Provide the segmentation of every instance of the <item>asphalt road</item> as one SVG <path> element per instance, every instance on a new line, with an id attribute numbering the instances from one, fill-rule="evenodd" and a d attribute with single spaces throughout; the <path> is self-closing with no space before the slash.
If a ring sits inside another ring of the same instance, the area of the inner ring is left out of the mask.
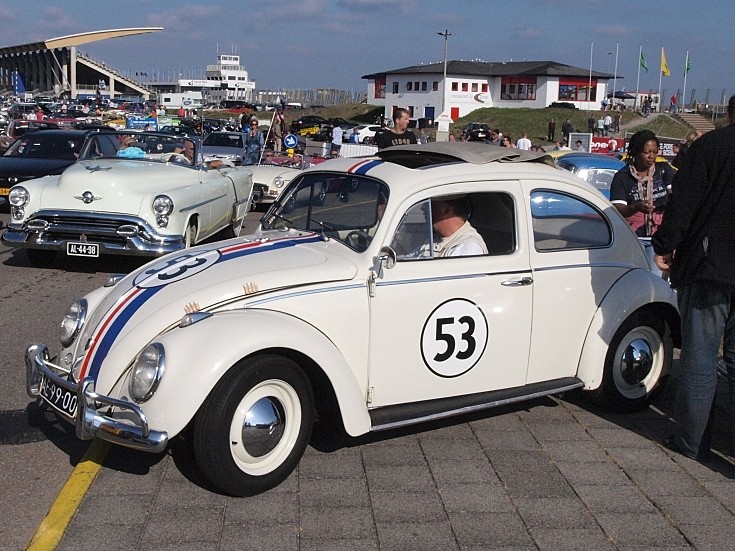
<path id="1" fill-rule="evenodd" d="M 112 447 L 100 471 L 68 525 L 58 526 L 58 550 L 280 550 L 394 550 L 731 549 L 735 538 L 735 471 L 728 440 L 720 429 L 715 436 L 716 460 L 705 465 L 674 455 L 659 444 L 673 427 L 670 417 L 673 385 L 669 385 L 653 406 L 638 414 L 613 415 L 596 409 L 577 396 L 553 397 L 435 424 L 352 439 L 332 431 L 317 430 L 298 469 L 283 485 L 258 497 L 240 499 L 223 496 L 209 489 L 187 457 L 187 442 L 179 440 L 166 452 L 155 456 Z M 92 261 L 59 260 L 50 270 L 30 267 L 23 253 L 0 247 L 1 316 L 0 365 L 4 384 L 0 399 L 0 551 L 24 550 L 55 501 L 58 494 L 89 445 L 78 442 L 70 429 L 30 402 L 25 392 L 23 353 L 28 343 L 45 342 L 56 350 L 58 322 L 73 299 L 104 283 L 109 274 L 132 270 L 138 263 L 105 258 Z M 724 411 L 719 409 L 715 425 L 722 430 Z M 253 226 L 257 216 L 249 215 L 245 232 Z M 0 222 L 7 223 L 8 215 L 0 212 Z"/>

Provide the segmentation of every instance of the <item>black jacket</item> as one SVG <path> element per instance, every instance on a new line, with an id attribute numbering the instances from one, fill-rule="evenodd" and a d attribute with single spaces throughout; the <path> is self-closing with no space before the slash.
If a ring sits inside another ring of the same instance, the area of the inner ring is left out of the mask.
<path id="1" fill-rule="evenodd" d="M 674 252 L 674 260 L 671 273 L 671 282 L 674 287 L 688 284 L 695 280 L 703 280 L 735 288 L 735 124 L 709 132 L 695 141 L 689 149 L 678 172 L 673 178 L 672 189 L 662 224 L 652 239 L 654 250 L 659 255 Z"/>

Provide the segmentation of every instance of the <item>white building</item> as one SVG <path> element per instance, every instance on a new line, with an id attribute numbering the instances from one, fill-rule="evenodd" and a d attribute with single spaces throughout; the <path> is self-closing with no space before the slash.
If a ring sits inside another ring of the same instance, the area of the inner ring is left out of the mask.
<path id="1" fill-rule="evenodd" d="M 597 110 L 606 94 L 607 80 L 613 79 L 614 75 L 571 66 L 550 61 L 500 62 L 459 61 L 447 61 L 445 81 L 443 62 L 425 65 L 418 65 L 362 76 L 369 81 L 367 103 L 386 106 L 384 112 L 386 119 L 390 120 L 393 110 L 398 107 L 408 108 L 413 119 L 425 118 L 433 120 L 444 111 L 454 120 L 482 107 L 527 108 L 544 108 L 556 102 L 570 103 L 580 109 Z"/>
<path id="2" fill-rule="evenodd" d="M 218 83 L 219 87 L 209 87 L 208 101 L 218 102 L 223 100 L 252 101 L 252 97 L 255 86 L 255 82 L 249 80 L 248 72 L 240 64 L 240 59 L 239 55 L 229 54 L 218 54 L 216 65 L 207 65 L 205 72 L 206 80 L 212 83 Z"/>

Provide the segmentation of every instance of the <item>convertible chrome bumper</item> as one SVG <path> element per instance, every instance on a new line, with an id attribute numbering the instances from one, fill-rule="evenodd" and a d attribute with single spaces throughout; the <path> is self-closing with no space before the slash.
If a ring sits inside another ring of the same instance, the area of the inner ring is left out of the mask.
<path id="1" fill-rule="evenodd" d="M 47 346 L 41 344 L 29 346 L 25 354 L 26 374 L 26 385 L 29 396 L 36 398 L 42 397 L 40 389 L 42 378 L 46 378 L 58 387 L 76 393 L 77 405 L 75 417 L 70 417 L 58 411 L 59 416 L 76 425 L 76 435 L 83 440 L 90 440 L 96 437 L 123 446 L 147 452 L 156 453 L 163 451 L 168 443 L 168 434 L 164 431 L 155 431 L 150 429 L 147 418 L 142 410 L 135 403 L 102 395 L 95 392 L 93 379 L 87 377 L 78 384 L 70 381 L 64 376 L 60 375 L 64 370 L 50 362 Z M 126 419 L 116 419 L 111 416 L 114 409 L 126 411 Z M 107 414 L 100 413 L 102 409 L 107 409 Z"/>
<path id="2" fill-rule="evenodd" d="M 185 247 L 184 237 L 176 235 L 161 235 L 146 221 L 138 217 L 126 215 L 91 212 L 40 210 L 22 224 L 10 222 L 2 236 L 2 242 L 13 247 L 65 251 L 67 242 L 86 242 L 99 244 L 101 254 L 157 256 L 180 250 Z"/>

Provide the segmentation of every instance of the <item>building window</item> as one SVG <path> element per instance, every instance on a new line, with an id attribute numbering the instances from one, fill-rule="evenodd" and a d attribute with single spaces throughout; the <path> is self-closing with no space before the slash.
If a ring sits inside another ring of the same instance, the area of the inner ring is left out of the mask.
<path id="1" fill-rule="evenodd" d="M 414 83 L 414 90 L 417 91 L 419 90 L 419 83 L 420 82 L 416 81 Z"/>
<path id="2" fill-rule="evenodd" d="M 413 83 L 409 81 L 409 82 L 406 83 L 406 90 L 408 91 L 412 91 L 413 87 L 412 85 Z"/>
<path id="3" fill-rule="evenodd" d="M 392 93 L 394 94 L 398 94 L 399 92 L 399 83 L 397 82 L 393 82 L 392 85 Z"/>
<path id="4" fill-rule="evenodd" d="M 438 81 L 433 81 L 432 86 L 432 91 L 438 91 Z"/>
<path id="5" fill-rule="evenodd" d="M 469 85 L 467 82 L 463 82 L 462 85 L 462 92 L 468 92 L 469 90 Z"/>
<path id="6" fill-rule="evenodd" d="M 427 83 L 428 82 L 424 81 L 421 84 L 421 89 L 422 91 L 426 91 L 428 90 Z"/>
<path id="7" fill-rule="evenodd" d="M 536 77 L 514 77 L 508 76 L 501 79 L 501 100 L 536 100 Z"/>
<path id="8" fill-rule="evenodd" d="M 454 81 L 451 84 L 451 90 L 454 91 L 458 91 L 458 82 Z"/>
<path id="9" fill-rule="evenodd" d="M 558 99 L 561 101 L 596 101 L 596 95 L 597 81 L 593 80 L 591 84 L 589 80 L 575 79 L 564 79 L 559 81 L 559 90 Z"/>
<path id="10" fill-rule="evenodd" d="M 488 83 L 482 83 L 481 90 L 483 93 L 487 93 L 488 91 Z"/>
<path id="11" fill-rule="evenodd" d="M 471 91 L 474 92 L 478 92 L 478 83 L 472 83 L 471 86 Z"/>
<path id="12" fill-rule="evenodd" d="M 375 98 L 385 98 L 386 88 L 386 83 L 385 78 L 379 78 L 375 80 Z"/>

